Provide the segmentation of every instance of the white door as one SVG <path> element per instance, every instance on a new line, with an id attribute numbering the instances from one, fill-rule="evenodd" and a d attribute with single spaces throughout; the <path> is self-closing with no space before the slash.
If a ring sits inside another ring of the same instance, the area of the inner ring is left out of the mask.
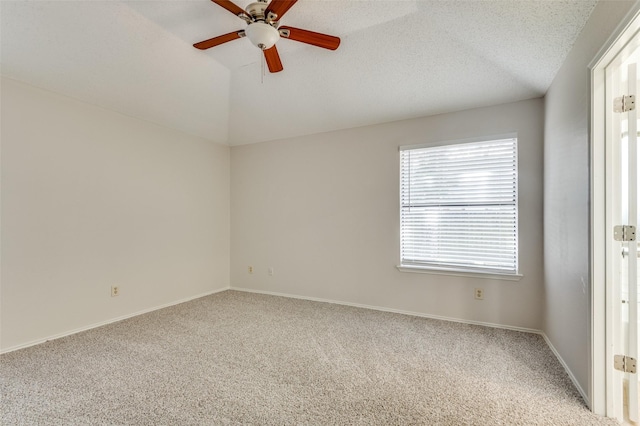
<path id="1" fill-rule="evenodd" d="M 614 370 L 614 355 L 637 354 L 638 344 L 637 325 L 637 254 L 637 242 L 614 240 L 614 226 L 638 224 L 637 141 L 637 112 L 614 113 L 614 99 L 623 95 L 628 95 L 638 87 L 636 66 L 628 66 L 640 63 L 640 2 L 634 5 L 617 30 L 589 66 L 591 73 L 591 127 L 590 185 L 591 223 L 590 233 L 591 265 L 590 290 L 592 319 L 591 324 L 592 349 L 591 354 L 591 374 L 588 392 L 589 403 L 594 412 L 621 420 L 639 417 L 637 408 L 638 374 Z"/>
<path id="2" fill-rule="evenodd" d="M 637 242 L 635 236 L 635 230 L 638 224 L 638 152 L 637 148 L 638 130 L 638 114 L 635 105 L 636 90 L 638 86 L 636 62 L 640 59 L 640 49 L 630 51 L 626 49 L 606 68 L 608 106 L 606 159 L 607 177 L 606 191 L 607 211 L 607 278 L 612 299 L 613 319 L 613 360 L 609 359 L 614 365 L 612 372 L 616 418 L 637 422 L 640 418 L 638 407 L 638 376 L 636 365 L 638 358 L 638 293 Z"/>

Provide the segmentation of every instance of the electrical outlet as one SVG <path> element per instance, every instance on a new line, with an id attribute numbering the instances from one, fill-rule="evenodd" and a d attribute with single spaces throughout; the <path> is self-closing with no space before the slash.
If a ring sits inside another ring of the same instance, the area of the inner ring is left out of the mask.
<path id="1" fill-rule="evenodd" d="M 273 267 L 269 267 L 268 270 L 268 274 L 269 276 L 273 276 L 274 274 L 274 269 Z"/>
<path id="2" fill-rule="evenodd" d="M 249 274 L 253 274 L 253 266 L 248 266 L 248 272 Z"/>
<path id="3" fill-rule="evenodd" d="M 474 295 L 475 299 L 479 300 L 483 300 L 484 298 L 484 290 L 481 288 L 475 288 L 474 291 Z"/>
<path id="4" fill-rule="evenodd" d="M 119 286 L 112 286 L 111 289 L 111 296 L 114 297 L 119 296 Z"/>

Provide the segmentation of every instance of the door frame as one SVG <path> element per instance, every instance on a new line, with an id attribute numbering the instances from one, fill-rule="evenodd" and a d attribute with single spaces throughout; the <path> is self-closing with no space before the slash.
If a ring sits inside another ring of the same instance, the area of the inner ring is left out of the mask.
<path id="1" fill-rule="evenodd" d="M 590 76 L 590 95 L 591 101 L 590 124 L 590 234 L 591 286 L 590 290 L 591 306 L 591 336 L 590 377 L 588 393 L 590 399 L 588 403 L 594 413 L 616 418 L 616 399 L 620 396 L 614 391 L 613 358 L 613 334 L 614 306 L 610 293 L 611 289 L 607 287 L 607 250 L 607 220 L 606 133 L 607 124 L 606 119 L 606 68 L 627 45 L 640 29 L 640 2 L 636 2 L 588 67 Z"/>

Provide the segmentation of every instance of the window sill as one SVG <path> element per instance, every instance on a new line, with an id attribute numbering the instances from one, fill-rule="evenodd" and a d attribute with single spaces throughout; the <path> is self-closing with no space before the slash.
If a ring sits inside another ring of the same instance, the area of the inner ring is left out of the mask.
<path id="1" fill-rule="evenodd" d="M 520 281 L 524 276 L 520 274 L 505 274 L 488 272 L 472 271 L 450 268 L 452 269 L 442 268 L 424 267 L 404 265 L 398 265 L 397 268 L 400 272 L 419 273 L 441 275 L 458 276 L 479 278 L 486 279 L 493 279 L 511 281 Z"/>

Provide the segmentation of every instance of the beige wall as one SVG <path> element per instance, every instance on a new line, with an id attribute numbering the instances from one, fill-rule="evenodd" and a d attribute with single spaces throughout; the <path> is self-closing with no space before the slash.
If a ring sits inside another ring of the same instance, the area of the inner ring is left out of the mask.
<path id="1" fill-rule="evenodd" d="M 235 287 L 340 301 L 465 320 L 493 323 L 507 326 L 540 329 L 543 297 L 542 272 L 542 218 L 543 100 L 535 100 L 291 139 L 234 147 L 231 151 L 231 260 L 231 284 Z M 518 282 L 462 277 L 398 272 L 395 266 L 399 263 L 399 163 L 398 146 L 508 133 L 518 132 L 520 173 L 520 265 L 524 278 Z M 473 300 L 474 287 L 485 288 L 485 301 Z M 268 276 L 268 267 L 274 267 L 274 276 Z M 253 275 L 247 272 L 248 265 L 255 267 Z"/>
<path id="2" fill-rule="evenodd" d="M 545 97 L 545 142 L 544 205 L 545 231 L 544 235 L 545 273 L 544 330 L 549 339 L 575 378 L 583 394 L 591 401 L 589 392 L 591 327 L 589 239 L 589 112 L 589 64 L 635 2 L 631 1 L 605 1 L 598 4 L 556 77 Z"/>
<path id="3" fill-rule="evenodd" d="M 2 142 L 1 175 L 1 349 L 5 350 L 226 287 L 229 283 L 229 148 L 195 137 L 115 113 L 3 78 L 1 96 Z M 110 298 L 110 286 L 120 285 L 120 297 Z"/>

